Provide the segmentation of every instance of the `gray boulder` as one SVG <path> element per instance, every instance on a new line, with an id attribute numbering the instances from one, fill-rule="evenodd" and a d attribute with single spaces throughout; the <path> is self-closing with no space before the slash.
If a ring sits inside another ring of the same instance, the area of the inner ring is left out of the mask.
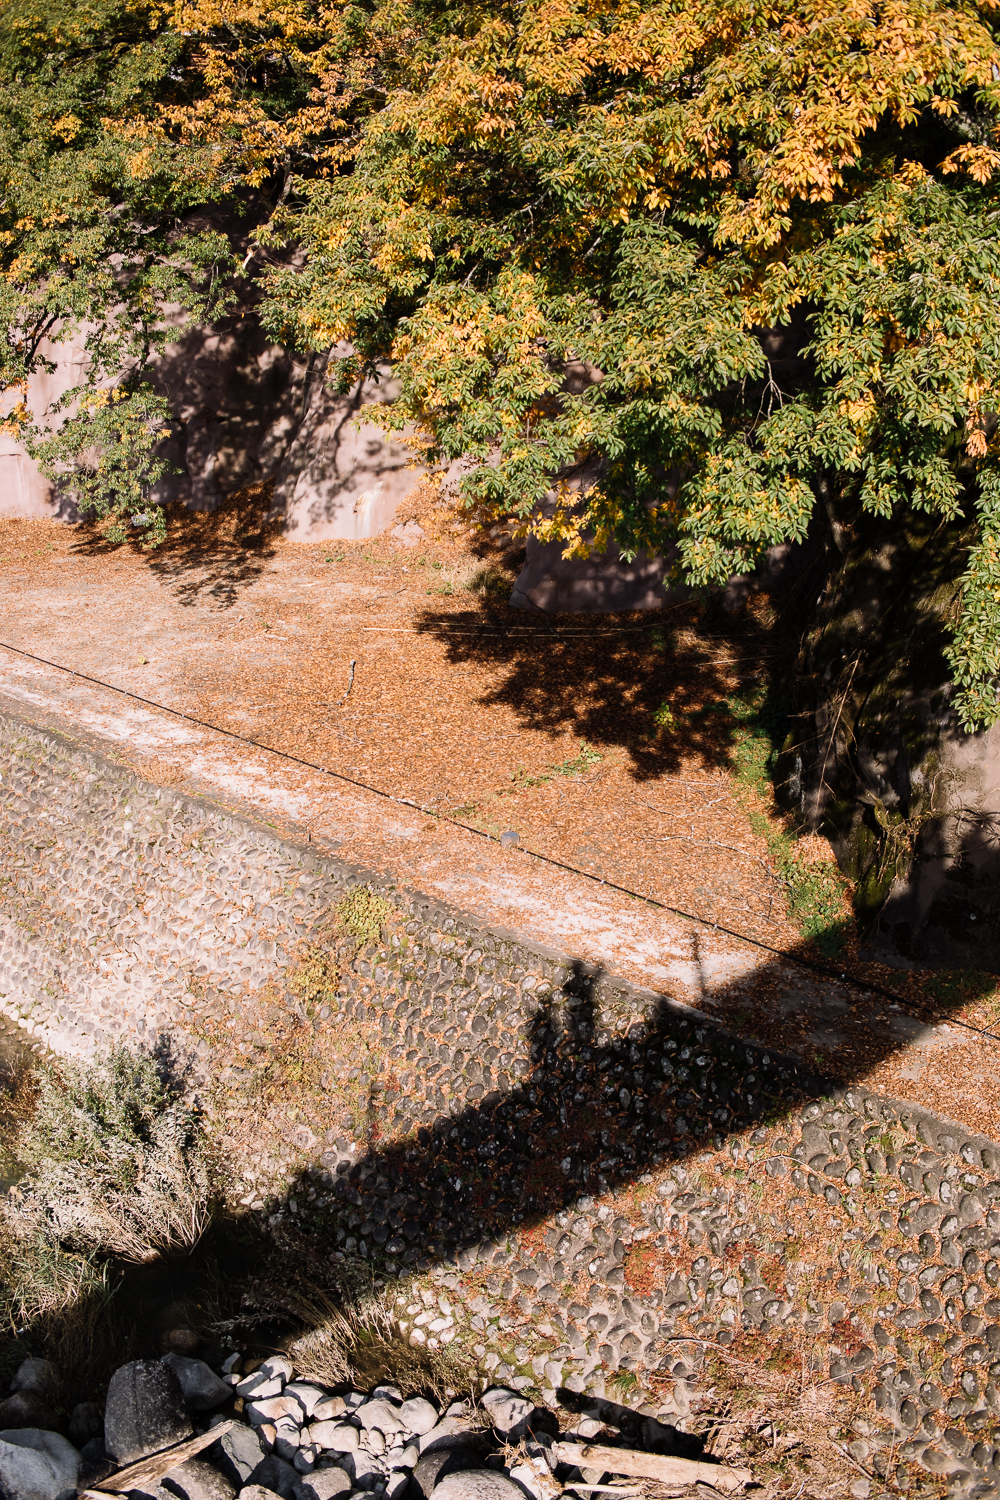
<path id="1" fill-rule="evenodd" d="M 138 1360 L 120 1367 L 111 1378 L 105 1408 L 105 1444 L 109 1453 L 123 1466 L 192 1436 L 192 1426 L 185 1406 L 182 1388 L 176 1373 L 168 1366 L 156 1360 Z"/>
<path id="2" fill-rule="evenodd" d="M 533 1403 L 525 1399 L 515 1392 L 503 1387 L 488 1390 L 481 1398 L 481 1403 L 494 1428 L 502 1437 L 514 1439 L 522 1437 L 527 1429 L 527 1422 L 534 1410 Z"/>
<path id="3" fill-rule="evenodd" d="M 481 1464 L 481 1455 L 469 1447 L 454 1447 L 425 1454 L 419 1459 L 413 1471 L 411 1482 L 412 1490 L 418 1500 L 428 1500 L 439 1481 L 451 1474 L 478 1469 Z"/>
<path id="4" fill-rule="evenodd" d="M 173 1370 L 177 1376 L 189 1409 L 196 1411 L 208 1411 L 221 1404 L 233 1395 L 232 1387 L 220 1379 L 204 1361 L 175 1353 L 168 1353 L 162 1357 L 161 1362 Z"/>
<path id="5" fill-rule="evenodd" d="M 277 1492 L 263 1485 L 253 1484 L 243 1488 L 240 1492 L 240 1500 L 282 1500 Z"/>
<path id="6" fill-rule="evenodd" d="M 12 1390 L 16 1392 L 28 1392 L 47 1402 L 51 1402 L 55 1399 L 58 1389 L 58 1374 L 53 1363 L 42 1358 L 30 1357 L 24 1360 L 17 1370 L 12 1382 Z"/>
<path id="7" fill-rule="evenodd" d="M 346 1494 L 353 1488 L 351 1480 L 344 1470 L 338 1467 L 331 1467 L 318 1470 L 299 1479 L 294 1491 L 294 1500 L 333 1500 L 337 1495 Z"/>
<path id="8" fill-rule="evenodd" d="M 524 1500 L 525 1491 L 505 1475 L 495 1471 L 484 1469 L 473 1469 L 450 1475 L 439 1482 L 434 1490 L 434 1500 Z"/>
<path id="9" fill-rule="evenodd" d="M 266 1456 L 266 1450 L 256 1429 L 241 1423 L 233 1428 L 221 1438 L 207 1451 L 206 1456 L 234 1486 L 239 1487 L 248 1483 Z"/>
<path id="10" fill-rule="evenodd" d="M 211 1464 L 200 1457 L 195 1457 L 181 1464 L 162 1480 L 157 1491 L 157 1500 L 233 1500 L 237 1488 Z"/>
<path id="11" fill-rule="evenodd" d="M 65 1438 L 56 1433 L 34 1429 L 0 1430 L 0 1500 L 57 1500 L 67 1491 L 75 1495 L 79 1470 L 79 1453 Z"/>

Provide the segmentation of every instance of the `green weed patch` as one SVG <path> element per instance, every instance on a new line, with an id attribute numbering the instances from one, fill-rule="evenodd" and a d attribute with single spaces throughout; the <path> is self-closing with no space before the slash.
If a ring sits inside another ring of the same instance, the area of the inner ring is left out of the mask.
<path id="1" fill-rule="evenodd" d="M 774 875 L 785 889 L 789 914 L 804 938 L 812 941 L 827 958 L 837 956 L 854 928 L 853 918 L 843 915 L 850 898 L 850 883 L 833 863 L 809 861 L 803 854 L 796 832 L 769 817 L 748 802 L 744 803 L 752 832 L 765 840 Z M 725 704 L 734 722 L 732 760 L 737 782 L 774 806 L 773 771 L 777 748 L 764 712 L 764 691 L 759 690 L 751 696 L 733 696 Z"/>

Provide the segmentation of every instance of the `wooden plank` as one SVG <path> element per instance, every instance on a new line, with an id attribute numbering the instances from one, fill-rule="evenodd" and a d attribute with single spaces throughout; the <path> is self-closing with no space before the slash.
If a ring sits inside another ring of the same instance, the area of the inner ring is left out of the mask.
<path id="1" fill-rule="evenodd" d="M 700 1481 L 721 1489 L 737 1489 L 752 1481 L 751 1471 L 705 1462 L 599 1445 L 554 1442 L 551 1450 L 559 1462 L 629 1477 L 653 1479 L 668 1484 L 692 1486 Z"/>
<path id="2" fill-rule="evenodd" d="M 78 1500 L 93 1500 L 94 1495 L 106 1499 L 107 1494 L 121 1494 L 155 1485 L 173 1469 L 211 1445 L 237 1425 L 233 1420 L 228 1420 L 191 1439 L 149 1456 L 95 1483 L 90 1489 L 78 1492 Z"/>

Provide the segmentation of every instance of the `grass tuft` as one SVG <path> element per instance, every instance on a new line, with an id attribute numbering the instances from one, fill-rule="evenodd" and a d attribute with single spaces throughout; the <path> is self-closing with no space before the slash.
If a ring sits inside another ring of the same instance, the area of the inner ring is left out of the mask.
<path id="1" fill-rule="evenodd" d="M 16 1125 L 8 1146 L 10 1168 L 20 1176 L 2 1211 L 7 1230 L 17 1242 L 92 1255 L 112 1255 L 138 1263 L 154 1259 L 163 1251 L 194 1246 L 209 1219 L 209 1175 L 205 1141 L 196 1112 L 181 1102 L 179 1087 L 164 1080 L 156 1058 L 118 1046 L 89 1066 L 60 1059 L 38 1064 L 33 1077 L 34 1105 Z"/>
<path id="2" fill-rule="evenodd" d="M 367 885 L 361 885 L 348 892 L 336 906 L 336 916 L 342 928 L 360 941 L 363 947 L 377 946 L 381 939 L 382 928 L 388 921 L 394 910 L 390 902 Z"/>
<path id="3" fill-rule="evenodd" d="M 789 913 L 804 938 L 811 939 L 826 957 L 836 957 L 855 927 L 850 912 L 850 883 L 833 862 L 809 860 L 796 834 L 748 803 L 746 809 L 752 832 L 765 839 L 776 877 L 784 887 Z M 730 698 L 727 705 L 735 721 L 733 760 L 737 781 L 768 806 L 773 805 L 772 771 L 775 753 L 773 742 L 762 714 L 763 693 L 759 691 L 751 696 Z"/>

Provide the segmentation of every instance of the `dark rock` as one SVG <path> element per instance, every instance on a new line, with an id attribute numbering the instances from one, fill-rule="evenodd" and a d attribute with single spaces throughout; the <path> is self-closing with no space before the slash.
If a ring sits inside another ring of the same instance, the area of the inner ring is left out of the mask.
<path id="1" fill-rule="evenodd" d="M 177 1376 L 187 1405 L 192 1411 L 205 1411 L 213 1409 L 232 1397 L 233 1389 L 219 1378 L 204 1361 L 169 1352 L 162 1357 L 162 1363 L 172 1369 Z"/>
<path id="2" fill-rule="evenodd" d="M 78 1403 L 72 1410 L 69 1419 L 67 1431 L 71 1442 L 81 1449 L 91 1440 L 97 1438 L 101 1439 L 103 1449 L 103 1435 L 104 1427 L 102 1406 L 95 1402 Z"/>
<path id="3" fill-rule="evenodd" d="M 35 1357 L 29 1357 L 23 1361 L 17 1370 L 12 1383 L 12 1391 L 34 1394 L 44 1402 L 51 1403 L 57 1395 L 59 1382 L 56 1367 L 50 1361 Z"/>
<path id="4" fill-rule="evenodd" d="M 230 1482 L 238 1488 L 248 1483 L 266 1457 L 265 1449 L 256 1429 L 242 1423 L 234 1427 L 207 1450 L 206 1457 L 215 1464 Z"/>
<path id="5" fill-rule="evenodd" d="M 85 1489 L 97 1484 L 115 1472 L 118 1466 L 106 1454 L 102 1438 L 94 1438 L 85 1443 L 80 1451 L 80 1468 L 78 1478 L 78 1488 Z"/>
<path id="6" fill-rule="evenodd" d="M 294 1489 L 300 1477 L 291 1464 L 272 1454 L 265 1458 L 251 1476 L 251 1484 L 273 1491 L 280 1496 L 282 1500 L 294 1500 Z"/>
<path id="7" fill-rule="evenodd" d="M 425 1454 L 419 1460 L 413 1471 L 410 1488 L 417 1500 L 428 1500 L 438 1481 L 450 1474 L 478 1468 L 482 1461 L 478 1453 L 467 1447 L 457 1447 L 446 1450 L 440 1450 Z"/>
<path id="8" fill-rule="evenodd" d="M 161 1337 L 160 1344 L 164 1351 L 188 1355 L 193 1355 L 200 1346 L 200 1337 L 193 1328 L 187 1325 L 180 1325 L 166 1331 Z"/>
<path id="9" fill-rule="evenodd" d="M 182 1389 L 176 1373 L 157 1360 L 140 1360 L 124 1365 L 115 1372 L 109 1385 L 105 1410 L 105 1446 L 120 1465 L 125 1465 L 192 1436 L 192 1426 L 186 1410 Z"/>
<path id="10" fill-rule="evenodd" d="M 33 1428 L 46 1429 L 52 1424 L 53 1414 L 50 1406 L 34 1393 L 19 1391 L 0 1402 L 0 1427 L 8 1429 L 21 1428 L 28 1429 Z"/>

